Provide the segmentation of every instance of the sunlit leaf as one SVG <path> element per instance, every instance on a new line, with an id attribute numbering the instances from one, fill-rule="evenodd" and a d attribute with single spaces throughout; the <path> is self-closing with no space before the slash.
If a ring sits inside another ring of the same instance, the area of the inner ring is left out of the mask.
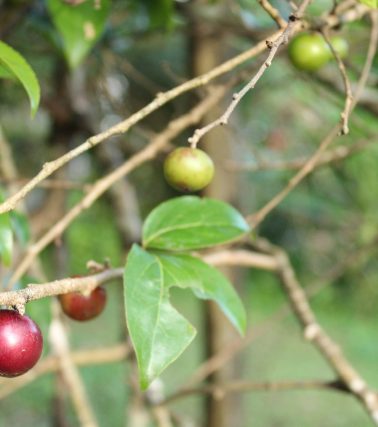
<path id="1" fill-rule="evenodd" d="M 361 3 L 366 5 L 372 8 L 378 8 L 378 0 L 359 0 L 360 2 Z"/>
<path id="2" fill-rule="evenodd" d="M 165 368 L 178 358 L 195 336 L 196 332 L 193 326 L 172 307 L 169 301 L 169 289 L 165 284 L 162 266 L 158 258 L 142 249 L 138 245 L 134 245 L 128 256 L 124 274 L 124 288 L 126 315 L 128 329 L 136 354 L 139 371 L 141 388 L 145 389 Z"/>
<path id="3" fill-rule="evenodd" d="M 190 288 L 198 298 L 215 301 L 240 334 L 244 334 L 246 325 L 246 314 L 242 303 L 238 295 L 235 291 L 231 283 L 215 268 L 192 256 L 180 254 L 181 255 L 169 255 L 165 253 L 157 253 L 163 267 L 164 281 L 164 286 L 169 287 L 176 286 L 182 288 Z"/>
<path id="4" fill-rule="evenodd" d="M 48 9 L 55 26 L 58 30 L 62 38 L 63 44 L 63 50 L 67 61 L 71 68 L 76 68 L 89 52 L 103 32 L 110 7 L 110 0 L 88 0 L 75 4 L 70 4 L 60 0 L 47 0 Z"/>
<path id="5" fill-rule="evenodd" d="M 17 79 L 15 75 L 13 73 L 3 66 L 0 65 L 0 78 L 16 80 Z"/>
<path id="6" fill-rule="evenodd" d="M 143 246 L 149 248 L 171 250 L 190 250 L 203 248 L 229 242 L 241 236 L 249 231 L 249 226 L 239 212 L 226 203 L 216 200 L 191 196 L 184 196 L 162 203 L 152 211 L 145 221 L 143 229 Z"/>
<path id="7" fill-rule="evenodd" d="M 28 95 L 33 115 L 37 111 L 40 99 L 40 89 L 38 81 L 33 70 L 20 53 L 15 50 L 4 42 L 0 41 L 0 77 L 14 77 L 21 83 Z"/>

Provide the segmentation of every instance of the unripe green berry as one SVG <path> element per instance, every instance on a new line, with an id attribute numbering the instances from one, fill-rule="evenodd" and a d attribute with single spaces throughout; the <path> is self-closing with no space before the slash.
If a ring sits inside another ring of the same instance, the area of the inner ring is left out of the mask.
<path id="1" fill-rule="evenodd" d="M 164 163 L 164 174 L 167 181 L 171 186 L 178 190 L 186 192 L 195 192 L 200 190 L 207 186 L 212 180 L 214 173 L 214 165 L 210 157 L 203 151 L 196 148 L 182 147 L 176 149 L 168 155 Z"/>
<path id="2" fill-rule="evenodd" d="M 317 33 L 301 33 L 292 39 L 289 45 L 288 50 L 289 57 L 294 66 L 300 70 L 309 71 L 316 71 L 326 64 L 330 59 L 330 49 L 323 37 Z"/>

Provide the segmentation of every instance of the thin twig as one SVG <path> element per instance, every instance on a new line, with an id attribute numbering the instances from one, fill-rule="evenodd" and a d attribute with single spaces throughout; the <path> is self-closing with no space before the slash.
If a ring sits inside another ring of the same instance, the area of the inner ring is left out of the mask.
<path id="1" fill-rule="evenodd" d="M 187 387 L 203 381 L 211 374 L 219 369 L 231 360 L 244 349 L 249 346 L 251 342 L 255 340 L 262 335 L 275 324 L 284 320 L 290 313 L 287 305 L 285 304 L 273 314 L 270 318 L 259 325 L 249 329 L 243 340 L 238 337 L 211 357 L 202 363 L 185 383 Z M 311 298 L 318 294 L 327 284 L 332 283 L 342 276 L 346 269 L 354 265 L 361 259 L 365 259 L 366 251 L 376 248 L 378 237 L 357 250 L 351 252 L 344 257 L 341 262 L 334 266 L 327 272 L 324 275 L 319 282 L 306 287 L 308 298 Z M 243 266 L 248 267 L 247 263 L 243 263 Z M 252 263 L 249 267 L 255 267 Z"/>
<path id="2" fill-rule="evenodd" d="M 0 206 L 0 214 L 14 209 L 20 200 L 21 200 L 41 182 L 57 170 L 76 157 L 113 136 L 125 133 L 134 125 L 170 101 L 184 93 L 207 84 L 214 79 L 232 70 L 249 59 L 254 57 L 262 52 L 266 49 L 266 45 L 265 41 L 261 41 L 250 49 L 225 62 L 207 73 L 199 76 L 180 85 L 166 92 L 157 94 L 154 100 L 125 120 L 113 126 L 105 131 L 91 137 L 77 147 L 55 160 L 44 164 L 42 170 L 31 180 L 16 193 L 4 201 Z M 279 32 L 270 35 L 273 40 L 279 35 Z"/>
<path id="3" fill-rule="evenodd" d="M 248 222 L 255 227 L 262 222 L 269 213 L 278 206 L 295 187 L 308 175 L 314 170 L 322 155 L 328 147 L 338 135 L 341 127 L 338 123 L 331 131 L 321 143 L 315 152 L 294 177 L 292 177 L 286 187 L 285 187 L 265 205 L 254 214 L 247 217 Z"/>
<path id="4" fill-rule="evenodd" d="M 209 95 L 190 111 L 182 116 L 172 121 L 166 129 L 155 137 L 146 147 L 131 157 L 123 164 L 109 174 L 98 180 L 80 202 L 78 203 L 68 212 L 50 229 L 35 243 L 29 247 L 25 256 L 13 273 L 8 283 L 10 287 L 25 273 L 37 255 L 49 244 L 62 234 L 75 218 L 88 208 L 117 181 L 125 176 L 142 164 L 154 158 L 158 152 L 165 148 L 168 143 L 181 132 L 188 127 L 198 122 L 209 109 L 219 101 L 228 89 L 227 85 L 213 88 Z"/>
<path id="5" fill-rule="evenodd" d="M 23 307 L 28 302 L 46 297 L 55 296 L 71 292 L 89 292 L 100 285 L 117 278 L 122 277 L 123 271 L 122 267 L 117 269 L 110 269 L 93 275 L 77 278 L 67 278 L 42 284 L 29 284 L 26 288 L 15 291 L 4 292 L 0 293 L 0 305 Z"/>
<path id="6" fill-rule="evenodd" d="M 340 380 L 347 390 L 360 400 L 372 419 L 377 426 L 378 424 L 378 394 L 370 388 L 346 358 L 341 349 L 319 324 L 315 315 L 310 306 L 306 295 L 297 278 L 289 258 L 282 248 L 271 245 L 268 241 L 261 240 L 257 242 L 260 249 L 276 257 L 279 268 L 278 273 L 282 283 L 283 288 L 291 305 L 292 310 L 303 329 L 304 337 L 316 347 L 337 375 Z"/>
<path id="7" fill-rule="evenodd" d="M 352 108 L 353 109 L 356 104 L 359 100 L 362 93 L 366 85 L 370 72 L 377 50 L 378 40 L 378 10 L 370 10 L 370 18 L 372 22 L 372 28 L 370 36 L 370 40 L 367 54 L 363 69 L 354 94 L 354 98 Z"/>
<path id="8" fill-rule="evenodd" d="M 111 363 L 126 359 L 132 352 L 132 348 L 131 344 L 124 343 L 115 346 L 103 348 L 83 350 L 71 352 L 71 357 L 75 365 L 82 366 Z M 29 384 L 41 376 L 51 372 L 57 371 L 60 368 L 59 357 L 51 355 L 44 358 L 32 369 L 23 375 L 9 381 L 8 379 L 0 378 L 0 400 L 17 391 L 23 387 Z"/>
<path id="9" fill-rule="evenodd" d="M 283 170 L 294 170 L 301 169 L 308 162 L 309 158 L 300 158 L 286 161 L 268 162 L 263 161 L 258 164 L 240 163 L 234 161 L 226 163 L 226 169 L 234 171 L 249 171 L 256 172 L 260 171 Z M 365 149 L 374 142 L 373 137 L 372 139 L 359 141 L 359 142 L 350 146 L 345 146 L 343 145 L 327 151 L 322 154 L 317 162 L 316 167 L 317 168 L 328 165 L 331 163 L 338 162 L 347 158 Z"/>
<path id="10" fill-rule="evenodd" d="M 113 136 L 125 133 L 134 125 L 170 101 L 189 91 L 205 85 L 216 78 L 234 69 L 248 60 L 263 52 L 267 47 L 265 41 L 261 41 L 251 48 L 234 57 L 208 72 L 184 83 L 166 92 L 157 94 L 154 100 L 125 120 L 113 126 L 105 131 L 91 137 L 77 147 L 51 162 L 45 163 L 41 171 L 17 192 L 5 200 L 0 206 L 0 214 L 14 209 L 20 201 L 42 181 L 73 159 Z M 333 27 L 343 23 L 354 21 L 370 11 L 371 9 L 361 4 L 359 4 L 339 16 L 331 15 L 324 20 L 324 25 Z M 282 34 L 281 30 L 270 35 L 269 40 L 275 40 Z M 292 32 L 300 31 L 301 27 L 293 27 Z"/>
<path id="11" fill-rule="evenodd" d="M 246 266 L 260 269 L 268 271 L 274 271 L 277 269 L 277 265 L 276 260 L 272 257 L 268 255 L 250 251 L 248 250 L 234 249 L 236 250 L 230 250 L 216 251 L 202 256 L 203 261 L 215 266 L 219 265 L 226 266 Z"/>
<path id="12" fill-rule="evenodd" d="M 93 411 L 90 404 L 83 382 L 71 356 L 68 340 L 62 321 L 55 315 L 50 325 L 49 334 L 50 342 L 54 351 L 56 352 L 59 362 L 60 367 L 64 380 L 67 385 L 72 402 L 77 414 L 81 427 L 99 427 Z"/>
<path id="13" fill-rule="evenodd" d="M 263 382 L 259 383 L 247 381 L 238 381 L 221 384 L 207 385 L 199 387 L 187 388 L 180 390 L 180 391 L 169 396 L 161 404 L 165 405 L 172 402 L 185 397 L 188 397 L 194 394 L 211 394 L 217 399 L 222 399 L 231 393 L 242 393 L 249 392 L 272 391 L 305 390 L 324 389 L 334 391 L 347 391 L 343 385 L 343 384 L 336 380 L 332 381 L 312 380 L 314 381 L 290 381 L 268 382 Z"/>
<path id="14" fill-rule="evenodd" d="M 280 29 L 285 28 L 287 24 L 287 22 L 283 19 L 278 10 L 274 7 L 272 5 L 269 1 L 270 0 L 258 0 L 258 1 L 261 6 L 271 17 L 277 24 Z"/>
<path id="15" fill-rule="evenodd" d="M 57 179 L 46 179 L 38 184 L 37 187 L 51 189 L 77 190 L 85 191 L 89 191 L 93 185 L 89 184 L 72 181 Z M 15 185 L 19 186 L 24 184 L 30 181 L 30 178 L 21 178 L 11 179 L 0 177 L 0 182 L 9 185 Z"/>
<path id="16" fill-rule="evenodd" d="M 251 90 L 252 90 L 268 68 L 269 68 L 281 45 L 286 44 L 294 32 L 295 27 L 297 27 L 298 21 L 302 17 L 305 10 L 312 0 L 304 0 L 296 12 L 291 17 L 289 21 L 277 39 L 273 41 L 267 41 L 267 45 L 270 51 L 268 56 L 257 72 L 243 88 L 238 92 L 233 94 L 231 102 L 224 113 L 217 119 L 203 127 L 195 130 L 192 136 L 188 140 L 192 148 L 195 148 L 202 137 L 214 128 L 220 126 L 226 125 L 231 115 L 244 96 Z"/>
<path id="17" fill-rule="evenodd" d="M 248 221 L 254 226 L 256 226 L 263 221 L 268 214 L 279 205 L 292 190 L 308 175 L 313 171 L 322 155 L 329 146 L 339 134 L 343 124 L 339 124 L 334 127 L 320 144 L 318 148 L 312 156 L 298 173 L 292 177 L 286 187 L 284 188 L 265 205 L 254 214 L 248 217 Z M 369 75 L 375 54 L 377 50 L 378 38 L 378 11 L 371 11 L 372 27 L 369 45 L 364 66 L 359 80 L 351 107 L 351 111 L 354 109 L 365 86 Z"/>
<path id="18" fill-rule="evenodd" d="M 244 341 L 239 339 L 228 346 L 219 353 L 207 361 L 206 364 L 199 368 L 193 378 L 185 383 L 190 384 L 203 380 L 208 374 L 217 369 L 250 343 L 259 334 L 266 330 L 266 325 L 262 328 L 253 328 Z M 236 265 L 239 258 L 239 265 L 252 267 L 261 266 L 261 258 L 254 255 L 262 255 L 251 251 L 247 257 L 248 251 L 244 250 L 233 250 L 227 251 L 223 250 L 212 254 L 208 254 L 203 257 L 204 261 L 210 262 L 214 265 L 230 264 L 230 259 L 232 265 Z M 124 352 L 129 355 L 130 347 L 121 345 L 108 352 L 106 349 L 102 350 L 76 353 L 72 355 L 73 361 L 78 364 L 85 364 L 118 360 L 116 357 L 123 358 Z M 57 367 L 57 359 L 49 357 L 43 360 L 32 370 L 24 376 L 13 381 L 21 381 L 21 384 L 16 389 L 31 382 L 35 378 L 44 373 L 49 372 Z M 363 255 L 364 251 L 359 250 L 359 252 L 350 254 L 341 264 L 332 269 L 328 277 L 334 279 L 344 271 L 345 266 L 357 260 L 358 254 Z M 269 322 L 268 326 L 278 318 L 282 319 L 287 313 L 286 307 L 284 310 L 280 310 Z M 265 255 L 266 259 L 271 261 L 264 263 L 268 270 L 272 270 L 272 255 Z M 183 397 L 186 393 L 185 389 L 181 389 L 167 399 L 171 400 L 176 399 L 175 395 L 178 394 Z M 0 397 L 7 395 L 16 390 L 5 391 L 0 387 Z M 374 242 L 366 246 L 369 248 L 376 244 Z M 276 259 L 275 263 L 277 271 L 279 265 Z M 4 383 L 8 380 L 0 381 L 0 386 Z M 315 289 L 319 291 L 320 287 L 316 285 Z M 315 292 L 309 292 L 313 296 Z"/>
<path id="19" fill-rule="evenodd" d="M 16 191 L 19 187 L 17 184 L 17 180 L 19 175 L 12 153 L 11 145 L 4 134 L 2 127 L 0 125 L 0 168 L 2 172 L 2 178 L 6 180 L 9 184 L 9 191 Z M 36 258 L 32 266 L 33 270 L 33 274 L 35 274 L 41 277 L 45 277 L 40 261 Z M 18 257 L 19 253 L 19 247 L 15 246 L 13 254 L 13 264 Z M 24 203 L 20 202 L 19 209 L 22 213 L 25 210 Z M 0 286 L 0 290 L 4 290 L 5 284 L 5 279 Z M 19 306 L 22 312 L 23 306 Z M 5 277 L 8 276 L 8 273 L 3 276 Z"/>
<path id="20" fill-rule="evenodd" d="M 159 378 L 154 380 L 148 389 L 145 395 L 145 400 L 151 410 L 151 414 L 157 425 L 157 427 L 173 427 L 172 418 L 170 411 L 166 405 L 162 403 L 165 399 L 165 389 L 163 381 Z"/>
<path id="21" fill-rule="evenodd" d="M 348 124 L 350 115 L 352 111 L 353 101 L 353 96 L 351 84 L 350 80 L 347 74 L 346 68 L 339 54 L 335 49 L 329 36 L 326 28 L 322 29 L 322 34 L 326 42 L 330 48 L 332 53 L 336 60 L 343 81 L 345 92 L 345 102 L 344 109 L 341 114 L 341 121 L 342 125 L 341 130 L 341 134 L 346 135 L 349 133 L 349 128 Z"/>
<path id="22" fill-rule="evenodd" d="M 158 93 L 161 89 L 155 82 L 146 77 L 146 75 L 138 70 L 132 63 L 128 61 L 123 57 L 119 57 L 120 59 L 117 64 L 120 69 L 125 72 L 126 76 L 133 80 L 142 87 L 147 90 L 151 93 L 154 94 Z"/>
<path id="23" fill-rule="evenodd" d="M 27 303 L 31 301 L 72 292 L 89 292 L 98 286 L 116 279 L 122 278 L 123 274 L 123 268 L 116 268 L 112 269 L 107 269 L 98 273 L 82 277 L 74 278 L 66 278 L 41 284 L 29 284 L 26 288 L 14 291 L 0 292 L 0 305 L 23 307 Z M 203 261 L 215 266 L 222 265 L 245 265 L 251 267 L 271 271 L 276 269 L 276 263 L 275 259 L 268 255 L 256 252 L 243 250 L 223 250 L 212 253 L 208 253 L 202 256 Z"/>

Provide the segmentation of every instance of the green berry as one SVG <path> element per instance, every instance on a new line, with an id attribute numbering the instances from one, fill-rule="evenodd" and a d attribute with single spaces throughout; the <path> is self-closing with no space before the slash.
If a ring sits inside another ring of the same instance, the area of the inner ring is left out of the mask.
<path id="1" fill-rule="evenodd" d="M 164 163 L 164 174 L 167 181 L 171 186 L 178 190 L 186 192 L 195 192 L 200 190 L 207 186 L 212 180 L 214 173 L 214 165 L 210 157 L 203 151 L 197 148 L 183 147 L 176 149 L 168 155 Z"/>
<path id="2" fill-rule="evenodd" d="M 295 67 L 301 70 L 308 71 L 316 71 L 326 64 L 330 59 L 330 49 L 323 37 L 319 34 L 315 33 L 301 33 L 290 42 L 288 49 L 289 58 Z"/>

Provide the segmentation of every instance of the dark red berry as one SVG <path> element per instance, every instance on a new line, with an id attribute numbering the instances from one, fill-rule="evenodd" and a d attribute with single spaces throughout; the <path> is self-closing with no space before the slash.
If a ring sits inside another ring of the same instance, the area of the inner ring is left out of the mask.
<path id="1" fill-rule="evenodd" d="M 30 370 L 37 362 L 41 355 L 43 347 L 43 338 L 40 330 L 36 323 L 26 315 L 22 315 L 13 310 L 0 310 L 0 376 L 7 377 L 16 377 Z"/>
<path id="2" fill-rule="evenodd" d="M 71 318 L 78 321 L 85 321 L 97 317 L 103 310 L 106 304 L 106 300 L 107 298 L 105 289 L 101 287 L 96 287 L 88 296 L 80 292 L 75 292 L 64 294 L 59 296 L 59 300 L 64 313 Z"/>

